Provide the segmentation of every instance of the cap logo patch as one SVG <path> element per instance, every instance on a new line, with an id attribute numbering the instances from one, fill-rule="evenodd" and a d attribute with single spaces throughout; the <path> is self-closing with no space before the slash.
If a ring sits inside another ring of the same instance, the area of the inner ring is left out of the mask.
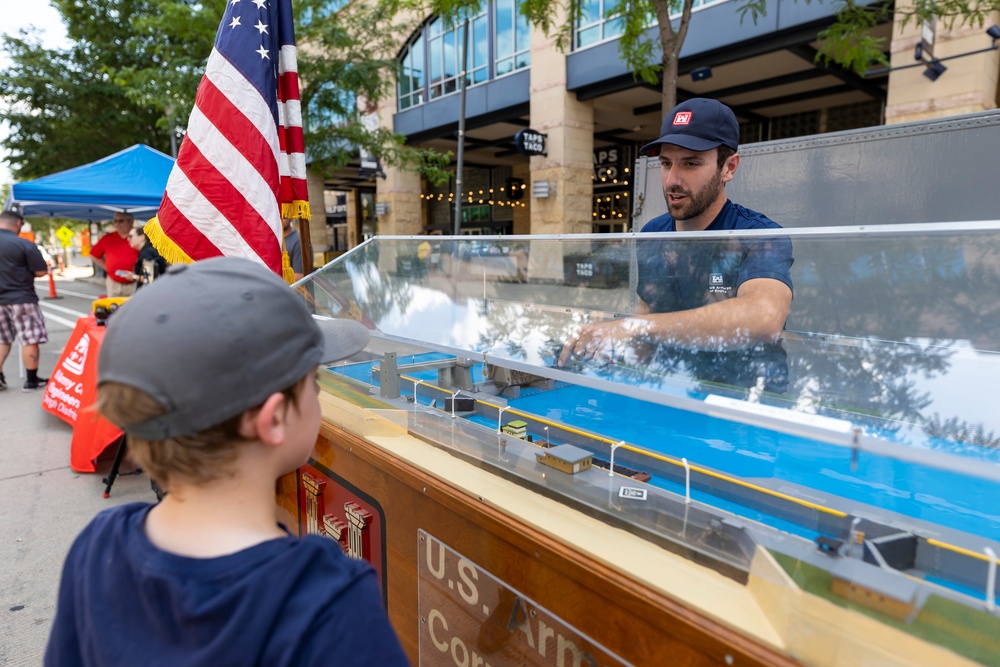
<path id="1" fill-rule="evenodd" d="M 687 125 L 691 122 L 693 113 L 689 111 L 683 111 L 675 114 L 672 124 L 676 126 L 679 125 Z"/>

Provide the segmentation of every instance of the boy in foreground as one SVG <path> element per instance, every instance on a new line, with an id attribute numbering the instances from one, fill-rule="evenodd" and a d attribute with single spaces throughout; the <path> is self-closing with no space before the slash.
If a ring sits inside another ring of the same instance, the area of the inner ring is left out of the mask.
<path id="1" fill-rule="evenodd" d="M 61 581 L 57 611 L 45 658 L 45 665 L 390 665 L 409 664 L 384 612 L 374 570 L 366 563 L 345 557 L 336 541 L 318 536 L 293 537 L 275 518 L 275 479 L 305 463 L 317 437 L 320 421 L 317 364 L 347 357 L 364 348 L 369 334 L 360 323 L 340 319 L 315 322 L 298 296 L 274 274 L 246 259 L 218 258 L 173 268 L 133 297 L 110 318 L 98 364 L 98 410 L 127 433 L 132 457 L 167 494 L 159 504 L 133 503 L 102 511 L 81 533 L 68 554 Z"/>

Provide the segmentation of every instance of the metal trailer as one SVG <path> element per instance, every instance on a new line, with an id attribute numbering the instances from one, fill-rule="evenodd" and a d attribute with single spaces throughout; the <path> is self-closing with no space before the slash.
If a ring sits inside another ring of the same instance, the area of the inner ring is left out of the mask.
<path id="1" fill-rule="evenodd" d="M 1000 190 L 996 167 L 1000 151 L 1000 109 L 965 115 L 741 145 L 741 161 L 734 180 L 726 186 L 729 199 L 763 213 L 785 227 L 798 227 L 990 220 L 1000 218 Z M 633 229 L 638 232 L 647 221 L 666 212 L 657 158 L 640 157 L 635 163 Z"/>

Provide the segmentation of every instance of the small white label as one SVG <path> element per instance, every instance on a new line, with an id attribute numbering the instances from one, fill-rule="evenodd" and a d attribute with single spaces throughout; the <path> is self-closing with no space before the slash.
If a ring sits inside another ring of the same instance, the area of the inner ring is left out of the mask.
<path id="1" fill-rule="evenodd" d="M 632 487 L 628 487 L 622 486 L 619 491 L 619 497 L 624 498 L 640 500 L 647 500 L 647 490 L 642 488 Z"/>

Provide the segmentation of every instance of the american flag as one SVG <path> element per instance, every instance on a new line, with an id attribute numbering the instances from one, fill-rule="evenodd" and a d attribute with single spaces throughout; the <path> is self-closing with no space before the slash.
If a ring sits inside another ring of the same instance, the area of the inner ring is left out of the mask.
<path id="1" fill-rule="evenodd" d="M 147 223 L 145 231 L 156 248 L 169 262 L 189 262 L 220 255 L 239 256 L 259 261 L 278 274 L 282 273 L 282 217 L 305 218 L 309 217 L 303 138 L 291 0 L 229 0 L 200 86 L 183 141 L 156 218 Z"/>

